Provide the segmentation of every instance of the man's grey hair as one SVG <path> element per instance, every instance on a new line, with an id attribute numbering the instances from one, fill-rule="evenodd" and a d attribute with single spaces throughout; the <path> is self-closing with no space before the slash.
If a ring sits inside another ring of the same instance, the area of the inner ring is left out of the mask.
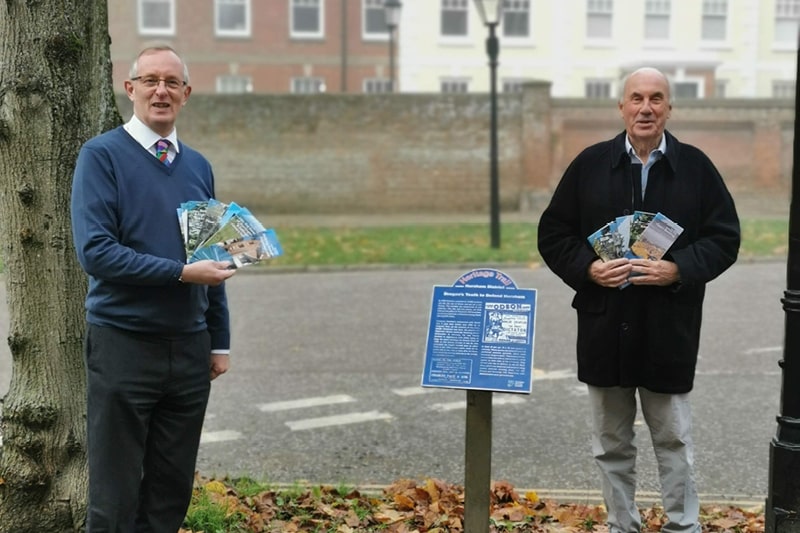
<path id="1" fill-rule="evenodd" d="M 667 85 L 669 97 L 669 104 L 672 105 L 674 100 L 672 88 L 672 85 L 669 79 L 664 73 L 657 69 L 652 67 L 642 67 L 629 73 L 622 78 L 619 87 L 619 93 L 618 102 L 622 105 L 625 95 L 625 90 L 628 80 L 635 74 L 647 71 L 657 73 L 663 77 Z"/>
<path id="2" fill-rule="evenodd" d="M 171 51 L 179 58 L 183 66 L 183 79 L 188 85 L 189 81 L 189 73 L 187 64 L 179 53 L 171 46 L 165 43 L 155 43 L 141 50 L 132 64 L 129 71 L 129 79 L 135 78 L 138 74 L 138 61 L 143 55 L 157 51 Z"/>

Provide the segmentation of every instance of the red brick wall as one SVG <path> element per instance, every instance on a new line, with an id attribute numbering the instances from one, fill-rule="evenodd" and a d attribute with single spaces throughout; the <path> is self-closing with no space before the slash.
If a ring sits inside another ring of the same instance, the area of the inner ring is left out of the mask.
<path id="1" fill-rule="evenodd" d="M 487 94 L 305 95 L 262 95 L 230 96 L 193 94 L 177 122 L 181 140 L 201 151 L 214 163 L 220 199 L 238 202 L 261 211 L 279 213 L 487 212 L 489 193 L 489 98 Z M 617 134 L 623 127 L 614 101 L 550 100 L 548 83 L 529 84 L 522 93 L 498 95 L 498 128 L 500 199 L 502 210 L 535 209 L 546 201 L 570 160 L 586 146 Z M 764 100 L 703 100 L 676 104 L 667 127 L 681 140 L 698 146 L 712 158 L 735 195 L 755 191 L 788 192 L 791 172 L 794 109 L 791 102 Z M 132 113 L 127 98 L 120 97 L 120 110 L 125 118 Z"/>

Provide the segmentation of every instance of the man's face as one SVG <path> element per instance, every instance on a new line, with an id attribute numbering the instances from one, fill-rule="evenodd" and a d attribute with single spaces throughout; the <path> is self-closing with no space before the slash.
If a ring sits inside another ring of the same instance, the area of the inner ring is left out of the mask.
<path id="1" fill-rule="evenodd" d="M 162 136 L 168 136 L 174 128 L 178 113 L 189 98 L 191 87 L 184 84 L 183 65 L 180 59 L 174 52 L 167 50 L 158 50 L 139 56 L 136 79 L 124 81 L 126 92 L 133 105 L 134 114 L 151 129 Z"/>
<path id="2" fill-rule="evenodd" d="M 654 148 L 660 140 L 671 111 L 669 84 L 662 74 L 657 71 L 644 70 L 635 73 L 630 76 L 625 84 L 623 98 L 619 105 L 619 109 L 628 135 L 635 148 L 643 146 Z"/>

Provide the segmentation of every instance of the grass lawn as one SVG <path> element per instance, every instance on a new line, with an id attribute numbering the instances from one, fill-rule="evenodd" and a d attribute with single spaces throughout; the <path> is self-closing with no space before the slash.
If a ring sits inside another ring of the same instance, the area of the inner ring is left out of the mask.
<path id="1" fill-rule="evenodd" d="M 401 227 L 347 227 L 341 228 L 307 227 L 275 227 L 284 251 L 284 256 L 263 263 L 267 268 L 271 265 L 284 267 L 391 264 L 402 265 L 427 265 L 477 263 L 500 264 L 534 264 L 542 262 L 536 246 L 537 225 L 533 223 L 503 223 L 501 227 L 501 247 L 495 250 L 490 247 L 489 224 L 472 224 L 412 225 Z M 739 259 L 785 258 L 788 250 L 788 221 L 779 219 L 753 219 L 742 221 L 742 243 Z"/>

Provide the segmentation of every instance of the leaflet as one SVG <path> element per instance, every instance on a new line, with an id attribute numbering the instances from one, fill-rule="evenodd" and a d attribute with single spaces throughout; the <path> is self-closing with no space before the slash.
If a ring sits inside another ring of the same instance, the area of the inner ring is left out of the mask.
<path id="1" fill-rule="evenodd" d="M 187 264 L 206 259 L 229 262 L 232 268 L 237 268 L 282 255 L 283 251 L 278 238 L 274 230 L 266 228 L 249 210 L 234 203 L 226 204 L 213 199 L 206 201 L 192 201 L 181 204 L 177 211 L 186 251 Z"/>

